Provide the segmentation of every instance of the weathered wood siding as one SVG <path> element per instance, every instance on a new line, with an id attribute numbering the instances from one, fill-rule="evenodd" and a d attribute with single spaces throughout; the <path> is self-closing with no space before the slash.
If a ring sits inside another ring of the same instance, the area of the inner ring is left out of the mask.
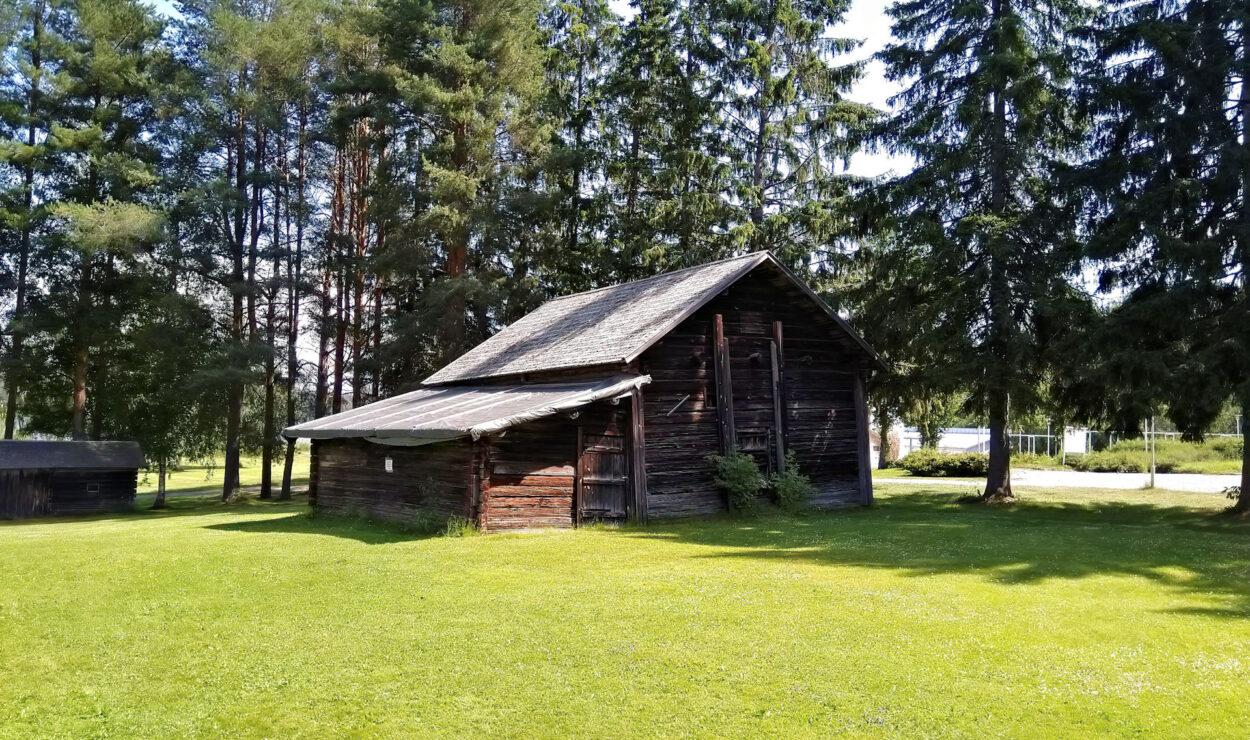
<path id="1" fill-rule="evenodd" d="M 46 514 L 46 508 L 49 491 L 49 472 L 44 470 L 10 469 L 0 471 L 0 517 L 11 519 L 22 519 Z"/>
<path id="2" fill-rule="evenodd" d="M 627 432 L 628 404 L 603 402 L 584 407 L 574 419 L 567 413 L 518 425 L 503 435 L 492 435 L 486 450 L 479 526 L 488 531 L 545 527 L 567 528 L 576 525 L 575 494 L 578 433 L 579 428 L 620 433 Z"/>
<path id="3" fill-rule="evenodd" d="M 137 484 L 137 470 L 53 470 L 49 477 L 48 513 L 54 515 L 84 514 L 109 511 L 123 511 L 133 507 Z"/>
<path id="4" fill-rule="evenodd" d="M 22 469 L 0 471 L 0 517 L 19 518 L 55 515 L 77 515 L 127 510 L 133 507 L 137 482 L 137 470 L 105 470 L 77 469 L 67 470 Z"/>
<path id="5" fill-rule="evenodd" d="M 707 456 L 720 451 L 721 443 L 717 417 L 713 327 L 716 314 L 721 314 L 729 350 L 735 433 L 739 444 L 758 433 L 777 434 L 771 352 L 775 322 L 782 322 L 781 351 L 784 447 L 796 453 L 800 468 L 819 489 L 812 505 L 829 508 L 861 502 L 854 379 L 859 370 L 839 328 L 801 293 L 762 271 L 755 271 L 703 307 L 641 356 L 637 370 L 652 375 L 652 383 L 644 388 L 647 484 L 650 516 L 658 518 L 709 514 L 726 509 L 725 496 L 715 488 Z M 776 439 L 755 455 L 766 470 Z"/>
<path id="6" fill-rule="evenodd" d="M 472 518 L 474 514 L 470 486 L 470 479 L 474 457 L 474 445 L 466 439 L 416 447 L 387 446 L 356 439 L 318 440 L 315 447 L 316 467 L 316 507 L 332 513 L 360 515 L 403 523 L 443 521 L 455 517 Z M 392 459 L 392 472 L 388 473 L 384 467 L 387 456 Z"/>

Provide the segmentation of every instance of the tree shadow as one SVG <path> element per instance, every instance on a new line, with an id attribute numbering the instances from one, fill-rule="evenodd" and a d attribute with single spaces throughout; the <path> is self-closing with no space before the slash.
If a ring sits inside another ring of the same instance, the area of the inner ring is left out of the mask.
<path id="1" fill-rule="evenodd" d="M 348 517 L 308 511 L 283 516 L 206 525 L 205 529 L 260 534 L 308 535 L 329 536 L 353 540 L 369 545 L 380 545 L 414 541 L 440 536 L 440 532 L 407 530 L 397 525 L 358 517 Z"/>
<path id="2" fill-rule="evenodd" d="M 1075 580 L 1102 575 L 1134 576 L 1149 579 L 1173 591 L 1223 602 L 1209 606 L 1188 606 L 1170 611 L 1239 619 L 1250 618 L 1250 524 L 1214 516 L 1211 510 L 1109 499 L 1085 503 L 1026 498 L 1010 507 L 969 506 L 955 503 L 960 493 L 929 491 L 892 495 L 871 508 L 802 516 L 770 515 L 755 520 L 738 519 L 713 528 L 697 522 L 670 523 L 649 529 L 621 529 L 622 536 L 690 543 L 710 548 L 698 558 L 802 560 L 825 565 L 887 569 L 915 579 L 946 574 L 974 575 L 1007 586 L 1032 584 L 1054 579 Z"/>
<path id="3" fill-rule="evenodd" d="M 154 496 L 147 494 L 138 494 L 134 505 L 130 508 L 82 514 L 41 516 L 19 519 L 0 519 L 0 530 L 12 526 L 31 526 L 129 520 L 139 521 L 155 519 L 227 513 L 234 514 L 295 512 L 308 509 L 307 491 L 293 494 L 292 498 L 287 500 L 262 500 L 251 494 L 243 496 L 231 502 L 223 502 L 217 493 L 192 496 L 172 496 L 167 499 L 167 507 L 159 509 L 151 509 Z"/>

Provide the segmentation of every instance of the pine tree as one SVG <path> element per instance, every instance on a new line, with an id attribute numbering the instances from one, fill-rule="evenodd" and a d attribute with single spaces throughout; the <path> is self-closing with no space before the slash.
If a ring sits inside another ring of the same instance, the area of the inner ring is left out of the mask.
<path id="1" fill-rule="evenodd" d="M 1073 296 L 1069 281 L 1078 263 L 1064 236 L 1072 231 L 1073 219 L 1057 200 L 1052 168 L 1072 147 L 1071 77 L 1077 46 L 1069 37 L 1083 6 L 1074 0 L 1025 3 L 1013 0 L 907 0 L 891 6 L 896 41 L 882 53 L 890 77 L 908 85 L 894 103 L 898 111 L 881 130 L 879 138 L 892 150 L 916 157 L 915 170 L 890 182 L 882 195 L 897 236 L 924 256 L 917 264 L 941 314 L 932 371 L 970 384 L 973 404 L 987 412 L 990 435 L 990 467 L 984 495 L 986 501 L 1011 499 L 1008 413 L 1026 411 L 1038 403 L 1035 390 L 1046 365 L 1046 344 Z"/>
<path id="2" fill-rule="evenodd" d="M 538 5 L 530 0 L 463 0 L 429 3 L 412 0 L 391 0 L 382 4 L 381 46 L 403 108 L 401 123 L 419 138 L 421 212 L 413 214 L 418 235 L 440 256 L 435 280 L 425 287 L 422 301 L 439 363 L 450 361 L 488 334 L 493 297 L 491 288 L 498 254 L 474 247 L 491 242 L 485 231 L 502 201 L 500 191 L 514 174 L 509 159 L 522 155 L 530 143 L 549 140 L 545 133 L 534 127 L 544 74 L 537 23 Z"/>
<path id="3" fill-rule="evenodd" d="M 48 79 L 56 73 L 56 62 L 63 44 L 60 34 L 69 16 L 59 4 L 44 0 L 31 0 L 14 4 L 11 16 L 5 17 L 4 52 L 0 62 L 0 132 L 4 133 L 0 147 L 0 160 L 15 176 L 4 178 L 5 190 L 0 201 L 0 218 L 9 237 L 4 245 L 6 260 L 14 287 L 13 312 L 7 323 L 9 342 L 4 374 L 6 395 L 4 439 L 12 439 L 16 429 L 19 397 L 23 387 L 24 345 L 28 328 L 27 314 L 33 260 L 37 259 L 38 235 L 41 222 L 46 215 L 43 177 L 52 168 L 56 153 L 49 140 L 50 110 L 55 103 Z"/>

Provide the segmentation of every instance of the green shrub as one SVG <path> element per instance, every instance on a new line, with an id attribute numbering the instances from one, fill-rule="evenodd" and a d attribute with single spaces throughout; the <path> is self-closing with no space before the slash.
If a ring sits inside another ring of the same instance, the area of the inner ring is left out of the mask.
<path id="1" fill-rule="evenodd" d="M 1148 458 L 1143 450 L 1133 451 L 1121 448 L 1118 444 L 1104 450 L 1088 453 L 1075 459 L 1074 467 L 1078 470 L 1089 472 L 1106 472 L 1137 473 L 1144 472 L 1148 467 L 1149 463 Z"/>
<path id="2" fill-rule="evenodd" d="M 760 471 L 754 457 L 735 449 L 724 455 L 712 455 L 707 458 L 715 469 L 714 484 L 727 493 L 732 507 L 739 510 L 748 511 L 756 508 L 759 493 L 766 487 L 767 481 Z"/>
<path id="3" fill-rule="evenodd" d="M 1037 454 L 1025 452 L 1013 452 L 1011 459 L 1011 463 L 1012 467 L 1035 469 L 1044 469 L 1060 467 L 1061 464 L 1059 460 L 1053 457 L 1042 454 Z"/>
<path id="4" fill-rule="evenodd" d="M 815 492 L 815 488 L 808 477 L 800 471 L 796 457 L 793 451 L 788 451 L 785 456 L 785 471 L 779 474 L 775 473 L 770 477 L 770 485 L 777 504 L 784 509 L 793 511 L 802 508 Z"/>
<path id="5" fill-rule="evenodd" d="M 954 477 L 974 477 L 984 475 L 988 472 L 988 455 L 981 453 L 962 453 L 948 454 L 925 448 L 910 453 L 899 461 L 899 466 L 907 470 L 914 476 L 927 477 L 949 476 Z"/>
<path id="6" fill-rule="evenodd" d="M 1160 439 L 1156 441 L 1155 449 L 1156 471 L 1162 473 L 1180 472 L 1187 473 L 1209 473 L 1234 472 L 1243 448 L 1242 440 L 1237 438 L 1220 438 L 1201 443 L 1185 442 L 1180 440 Z M 1121 440 L 1104 450 L 1087 454 L 1078 458 L 1071 458 L 1073 466 L 1082 471 L 1136 473 L 1148 472 L 1150 468 L 1150 454 L 1143 439 Z"/>
<path id="7" fill-rule="evenodd" d="M 1239 437 L 1212 438 L 1207 442 L 1208 446 L 1223 458 L 1233 460 L 1241 460 L 1244 452 L 1244 439 Z"/>
<path id="8" fill-rule="evenodd" d="M 941 476 L 943 454 L 934 449 L 922 448 L 912 452 L 896 461 L 897 467 L 904 469 L 913 475 L 927 477 Z"/>

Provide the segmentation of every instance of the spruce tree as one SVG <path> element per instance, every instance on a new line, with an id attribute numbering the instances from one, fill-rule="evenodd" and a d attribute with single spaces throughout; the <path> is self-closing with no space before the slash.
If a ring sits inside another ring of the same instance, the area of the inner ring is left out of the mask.
<path id="1" fill-rule="evenodd" d="M 915 170 L 888 183 L 881 193 L 891 226 L 901 240 L 924 257 L 915 263 L 940 315 L 936 333 L 915 339 L 930 342 L 933 374 L 970 385 L 972 403 L 989 416 L 990 466 L 983 498 L 987 501 L 1011 499 L 1008 415 L 1026 411 L 1038 403 L 1036 388 L 1047 362 L 1046 345 L 1074 294 L 1068 281 L 1078 264 L 1065 238 L 1074 225 L 1053 187 L 1052 167 L 1072 148 L 1071 82 L 1073 58 L 1079 47 L 1069 37 L 1083 5 L 1073 0 L 1024 3 L 1017 0 L 905 0 L 890 7 L 896 41 L 881 53 L 890 77 L 908 86 L 894 101 L 897 112 L 881 129 L 878 140 L 891 150 L 915 157 Z"/>
<path id="2" fill-rule="evenodd" d="M 723 131 L 729 141 L 735 186 L 729 196 L 736 209 L 733 230 L 734 243 L 752 250 L 769 249 L 796 267 L 805 266 L 812 254 L 825 250 L 850 229 L 849 191 L 852 179 L 839 173 L 839 166 L 852 152 L 854 136 L 875 114 L 870 107 L 848 100 L 846 95 L 862 74 L 862 64 L 843 63 L 839 58 L 859 45 L 855 40 L 830 36 L 828 28 L 840 22 L 850 5 L 849 0 L 766 0 L 714 4 L 715 26 L 725 48 L 723 97 L 725 104 Z"/>
<path id="3" fill-rule="evenodd" d="M 1104 395 L 1104 415 L 1134 429 L 1143 416 L 1165 404 L 1172 420 L 1189 438 L 1201 438 L 1230 397 L 1250 419 L 1250 302 L 1245 275 L 1250 262 L 1250 86 L 1250 13 L 1243 2 L 1115 2 L 1088 38 L 1099 51 L 1085 90 L 1087 105 L 1098 124 L 1090 163 L 1076 173 L 1090 196 L 1091 220 L 1089 256 L 1101 266 L 1100 286 L 1123 299 L 1109 314 L 1094 350 L 1101 361 L 1084 379 L 1085 400 L 1098 397 L 1089 388 L 1100 384 L 1118 391 Z M 1250 512 L 1250 456 L 1243 457 L 1241 495 L 1234 509 Z"/>

